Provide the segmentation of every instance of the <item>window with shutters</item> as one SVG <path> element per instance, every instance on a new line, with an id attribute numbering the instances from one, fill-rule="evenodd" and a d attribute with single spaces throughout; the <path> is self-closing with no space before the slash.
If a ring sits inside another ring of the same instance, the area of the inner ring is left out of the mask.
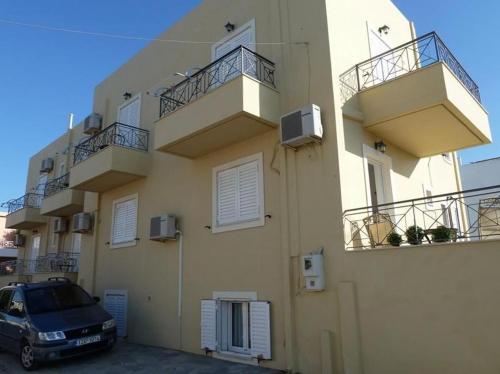
<path id="1" fill-rule="evenodd" d="M 113 202 L 113 212 L 111 232 L 111 247 L 114 248 L 136 245 L 137 227 L 137 205 L 138 199 L 137 194 L 134 195 L 125 197 Z"/>
<path id="2" fill-rule="evenodd" d="M 213 173 L 213 226 L 212 230 L 214 233 L 226 231 L 260 226 L 264 225 L 264 199 L 263 176 L 263 159 L 261 153 L 214 168 Z"/>

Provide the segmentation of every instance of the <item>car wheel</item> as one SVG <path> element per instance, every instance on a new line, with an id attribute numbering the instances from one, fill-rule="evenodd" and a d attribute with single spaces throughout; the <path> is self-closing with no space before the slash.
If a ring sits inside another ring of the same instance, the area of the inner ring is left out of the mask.
<path id="1" fill-rule="evenodd" d="M 30 371 L 34 370 L 37 368 L 37 364 L 35 360 L 33 350 L 31 346 L 28 342 L 25 342 L 22 346 L 20 354 L 20 362 L 22 366 L 25 370 Z"/>

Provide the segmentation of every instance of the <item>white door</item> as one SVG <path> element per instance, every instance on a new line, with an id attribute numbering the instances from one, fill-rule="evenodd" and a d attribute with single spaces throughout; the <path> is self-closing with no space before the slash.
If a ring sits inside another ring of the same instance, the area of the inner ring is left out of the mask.
<path id="1" fill-rule="evenodd" d="M 385 186 L 384 176 L 383 165 L 377 162 L 372 160 L 368 160 L 368 169 L 369 187 L 370 205 L 375 206 L 386 203 L 387 201 L 385 194 Z"/>
<path id="2" fill-rule="evenodd" d="M 124 124 L 135 127 L 140 127 L 140 95 L 138 95 L 133 98 L 127 101 L 119 107 L 118 112 L 118 122 Z"/>
<path id="3" fill-rule="evenodd" d="M 393 54 L 386 54 L 373 61 L 373 63 L 371 67 L 371 76 L 367 76 L 361 77 L 362 81 L 367 81 L 367 85 L 368 87 L 385 81 L 396 76 L 397 68 L 395 65 L 395 60 Z M 369 37 L 371 57 L 375 57 L 385 53 L 392 49 L 382 38 L 377 31 L 370 29 L 369 32 Z M 365 74 L 370 72 L 365 70 Z"/>
<path id="4" fill-rule="evenodd" d="M 45 187 L 47 183 L 48 179 L 48 175 L 47 174 L 43 174 L 39 176 L 39 178 L 38 182 L 35 193 L 43 196 L 45 192 Z"/>
<path id="5" fill-rule="evenodd" d="M 36 271 L 36 261 L 39 256 L 40 245 L 41 237 L 40 235 L 36 235 L 32 237 L 32 244 L 31 246 L 29 259 L 28 270 L 31 274 L 32 273 Z"/>
<path id="6" fill-rule="evenodd" d="M 72 236 L 72 248 L 71 252 L 74 254 L 80 254 L 81 250 L 82 234 L 80 233 L 73 233 Z"/>

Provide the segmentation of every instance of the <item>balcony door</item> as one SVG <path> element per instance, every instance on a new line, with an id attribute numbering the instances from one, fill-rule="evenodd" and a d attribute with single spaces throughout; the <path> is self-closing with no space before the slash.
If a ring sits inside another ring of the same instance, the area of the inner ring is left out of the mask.
<path id="1" fill-rule="evenodd" d="M 369 35 L 370 53 L 372 58 L 374 57 L 381 56 L 374 60 L 371 67 L 371 71 L 366 71 L 363 73 L 368 75 L 361 77 L 362 81 L 366 81 L 366 85 L 369 86 L 375 85 L 396 77 L 397 71 L 396 60 L 393 54 L 387 52 L 391 50 L 390 46 L 383 38 L 383 34 L 370 28 L 369 29 Z"/>
<path id="2" fill-rule="evenodd" d="M 140 127 L 140 108 L 141 98 L 139 94 L 126 101 L 121 105 L 119 106 L 118 111 L 118 122 L 127 125 L 135 127 Z"/>
<path id="3" fill-rule="evenodd" d="M 41 237 L 40 235 L 34 235 L 32 238 L 32 242 L 30 250 L 29 257 L 28 272 L 33 273 L 36 271 L 36 261 L 39 256 Z"/>
<path id="4" fill-rule="evenodd" d="M 368 146 L 363 145 L 365 177 L 365 181 L 367 200 L 368 205 L 373 206 L 372 213 L 378 213 L 380 209 L 378 205 L 389 203 L 394 200 L 391 175 L 392 171 L 392 159 L 388 156 Z M 390 213 L 387 208 L 382 208 L 386 213 Z"/>
<path id="5" fill-rule="evenodd" d="M 255 20 L 251 20 L 237 29 L 229 33 L 228 35 L 212 46 L 212 62 L 222 57 L 239 46 L 243 46 L 255 52 Z M 213 87 L 217 87 L 241 74 L 241 69 L 242 63 L 241 58 L 244 57 L 240 54 L 237 53 L 233 56 L 229 56 L 221 62 L 217 72 L 214 76 L 217 77 L 217 81 L 213 83 Z"/>

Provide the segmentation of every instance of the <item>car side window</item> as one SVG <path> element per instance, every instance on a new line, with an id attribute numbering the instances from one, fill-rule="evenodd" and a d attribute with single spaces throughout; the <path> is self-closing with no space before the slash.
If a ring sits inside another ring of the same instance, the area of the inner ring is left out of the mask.
<path id="1" fill-rule="evenodd" d="M 10 299 L 11 299 L 12 291 L 11 289 L 8 289 L 0 291 L 0 312 L 7 312 L 8 310 Z"/>
<path id="2" fill-rule="evenodd" d="M 10 303 L 10 305 L 8 313 L 14 316 L 19 316 L 19 317 L 24 315 L 24 309 L 25 311 L 24 305 L 24 301 L 21 293 L 18 289 L 14 294 Z"/>

